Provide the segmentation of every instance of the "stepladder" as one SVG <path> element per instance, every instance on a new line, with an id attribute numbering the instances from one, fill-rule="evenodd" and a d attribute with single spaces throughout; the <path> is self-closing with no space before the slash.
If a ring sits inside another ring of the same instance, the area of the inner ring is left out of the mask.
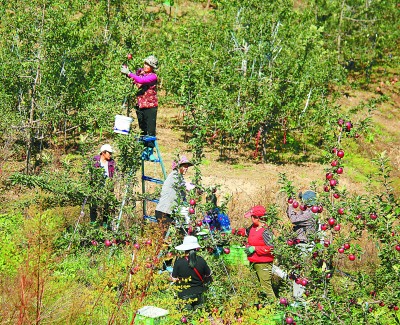
<path id="1" fill-rule="evenodd" d="M 149 221 L 156 222 L 153 210 L 149 206 L 150 203 L 157 204 L 159 200 L 155 196 L 157 193 L 157 188 L 163 185 L 164 181 L 167 177 L 159 146 L 155 136 L 143 136 L 139 139 L 144 143 L 144 148 L 141 159 L 142 183 L 143 218 Z"/>

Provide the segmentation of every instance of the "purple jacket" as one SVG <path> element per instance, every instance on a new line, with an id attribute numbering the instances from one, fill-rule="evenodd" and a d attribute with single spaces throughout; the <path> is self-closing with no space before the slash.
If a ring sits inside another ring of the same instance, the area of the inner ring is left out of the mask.
<path id="1" fill-rule="evenodd" d="M 112 159 L 111 158 L 108 162 L 108 176 L 109 178 L 113 178 L 115 171 L 115 161 Z M 102 167 L 100 161 L 100 155 L 97 155 L 93 157 L 94 165 L 95 166 L 93 167 L 100 168 Z"/>
<path id="2" fill-rule="evenodd" d="M 142 69 L 138 69 L 135 74 L 131 72 L 128 75 L 129 78 L 133 79 L 135 84 L 139 87 L 138 91 L 136 95 L 137 99 L 137 104 L 140 109 L 142 109 L 158 107 L 157 88 L 157 82 L 158 78 L 155 73 L 149 73 L 145 74 Z"/>

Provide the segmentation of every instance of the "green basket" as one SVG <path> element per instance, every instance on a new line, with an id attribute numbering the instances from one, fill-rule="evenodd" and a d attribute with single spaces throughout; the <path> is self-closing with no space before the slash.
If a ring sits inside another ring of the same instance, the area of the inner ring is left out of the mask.
<path id="1" fill-rule="evenodd" d="M 229 247 L 230 249 L 230 253 L 228 254 L 224 254 L 222 255 L 224 260 L 227 265 L 248 265 L 250 264 L 247 258 L 247 256 L 245 252 L 245 247 L 243 246 L 234 245 Z"/>

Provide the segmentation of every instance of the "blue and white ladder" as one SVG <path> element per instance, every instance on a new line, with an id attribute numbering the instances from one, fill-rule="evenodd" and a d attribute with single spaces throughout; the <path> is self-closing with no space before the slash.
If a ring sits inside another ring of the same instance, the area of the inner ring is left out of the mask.
<path id="1" fill-rule="evenodd" d="M 142 162 L 141 166 L 142 172 L 142 185 L 143 207 L 143 213 L 144 219 L 151 221 L 156 222 L 155 216 L 149 216 L 147 213 L 147 203 L 149 202 L 158 203 L 159 199 L 150 198 L 147 196 L 148 192 L 146 186 L 146 182 L 151 182 L 160 185 L 162 185 L 167 176 L 156 137 L 154 136 L 144 136 L 139 139 L 145 143 L 145 151 L 147 148 L 146 143 L 150 142 L 154 142 L 154 146 L 156 157 L 155 155 L 155 159 L 149 159 L 146 155 L 142 156 Z M 163 179 L 156 178 L 146 175 L 145 170 L 146 162 L 160 164 L 163 177 Z"/>

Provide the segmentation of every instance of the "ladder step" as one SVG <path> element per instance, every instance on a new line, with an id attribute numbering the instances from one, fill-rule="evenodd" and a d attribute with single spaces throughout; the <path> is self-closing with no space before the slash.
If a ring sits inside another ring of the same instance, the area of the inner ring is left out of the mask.
<path id="1" fill-rule="evenodd" d="M 143 159 L 142 157 L 142 160 L 151 162 L 156 163 L 161 163 L 161 159 L 158 158 L 151 160 L 149 158 Z"/>
<path id="2" fill-rule="evenodd" d="M 148 221 L 157 223 L 158 222 L 156 218 L 154 217 L 156 216 L 152 216 L 144 215 L 143 218 Z"/>
<path id="3" fill-rule="evenodd" d="M 162 180 L 151 177 L 143 175 L 142 178 L 142 180 L 153 182 L 157 184 L 162 184 L 165 182 Z"/>
<path id="4" fill-rule="evenodd" d="M 155 203 L 159 203 L 159 200 L 157 199 L 145 198 L 146 201 Z"/>
<path id="5" fill-rule="evenodd" d="M 141 136 L 139 139 L 139 141 L 148 142 L 157 140 L 158 139 L 154 136 Z"/>

